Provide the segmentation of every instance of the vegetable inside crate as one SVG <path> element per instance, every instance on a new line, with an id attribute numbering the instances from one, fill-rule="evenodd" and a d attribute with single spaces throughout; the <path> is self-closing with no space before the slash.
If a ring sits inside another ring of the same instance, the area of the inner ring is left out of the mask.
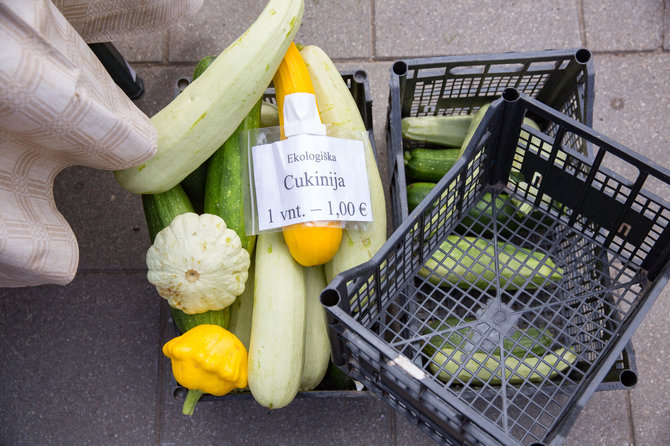
<path id="1" fill-rule="evenodd" d="M 368 392 L 358 390 L 355 383 L 338 368 L 331 363 L 324 378 L 316 388 L 310 391 L 300 391 L 295 398 L 367 398 L 372 395 Z M 373 151 L 376 157 L 376 147 L 374 137 L 372 107 L 372 100 L 367 72 L 363 70 L 350 70 L 340 72 L 357 106 L 364 123 Z M 272 84 L 264 93 L 261 111 L 261 126 L 279 126 L 276 104 L 275 91 Z M 208 394 L 201 395 L 200 401 L 248 400 L 254 398 L 247 389 L 242 390 L 234 390 L 224 396 L 216 396 Z M 166 338 L 170 339 L 180 335 L 179 331 L 173 321 L 169 307 L 164 303 L 164 313 L 168 323 Z M 175 399 L 182 401 L 186 398 L 187 390 L 176 382 L 171 375 L 170 380 L 171 392 Z M 191 82 L 191 77 L 179 77 L 173 85 L 173 95 L 179 95 Z"/>
<path id="2" fill-rule="evenodd" d="M 547 445 L 561 443 L 582 408 L 619 360 L 633 333 L 669 279 L 670 203 L 651 192 L 659 186 L 670 189 L 670 173 L 582 124 L 511 88 L 489 108 L 463 156 L 401 225 L 371 262 L 339 275 L 320 296 L 328 312 L 335 363 L 441 443 Z M 492 218 L 479 219 L 468 212 L 489 194 Z M 527 115 L 549 123 L 555 130 L 553 136 L 522 123 Z M 588 142 L 594 149 L 592 159 L 572 147 Z M 626 385 L 634 385 L 635 375 L 623 370 L 619 378 Z M 638 174 L 626 178 L 610 170 L 610 164 Z M 470 228 L 485 226 L 491 236 L 473 237 Z M 513 210 L 514 219 L 496 218 Z"/>
<path id="3" fill-rule="evenodd" d="M 390 185 L 393 224 L 396 229 L 440 178 L 435 176 L 435 159 L 450 158 L 437 152 L 454 151 L 436 142 L 419 142 L 420 135 L 438 134 L 437 140 L 452 145 L 463 139 L 466 125 L 481 109 L 501 95 L 506 88 L 511 87 L 544 103 L 579 122 L 591 126 L 593 118 L 595 72 L 590 51 L 584 48 L 571 49 L 406 59 L 398 62 L 392 67 L 390 104 L 387 127 L 389 147 Z M 629 342 L 597 390 L 629 389 L 636 384 L 637 366 L 632 342 Z M 588 157 L 592 156 L 589 142 L 571 133 L 563 144 Z M 420 120 L 426 117 L 457 120 L 447 125 L 443 123 L 415 124 L 416 130 L 411 139 L 407 138 L 407 118 Z M 532 116 L 526 125 L 541 125 L 546 135 L 555 136 L 559 127 L 540 116 Z M 491 225 L 484 226 L 484 215 L 477 218 L 480 224 L 471 226 L 472 234 L 490 236 Z M 502 224 L 517 211 L 514 206 L 498 206 L 501 210 L 495 218 Z M 486 200 L 480 200 L 470 211 L 476 215 L 482 211 Z M 516 223 L 513 218 L 507 225 L 513 232 Z M 440 125 L 449 129 L 432 129 L 427 127 Z M 484 212 L 490 216 L 492 207 L 487 206 Z M 496 197 L 497 202 L 504 198 L 504 194 Z M 534 221 L 531 215 L 526 221 L 530 223 Z M 532 207 L 530 203 L 525 203 L 524 208 Z"/>

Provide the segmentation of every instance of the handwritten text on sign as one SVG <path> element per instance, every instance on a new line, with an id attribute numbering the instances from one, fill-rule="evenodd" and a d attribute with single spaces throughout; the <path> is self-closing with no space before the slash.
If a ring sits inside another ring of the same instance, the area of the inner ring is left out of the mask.
<path id="1" fill-rule="evenodd" d="M 372 221 L 372 213 L 363 145 L 361 141 L 316 135 L 300 134 L 281 141 L 252 147 L 253 169 L 259 231 L 274 229 L 301 222 L 332 220 L 361 222 Z"/>

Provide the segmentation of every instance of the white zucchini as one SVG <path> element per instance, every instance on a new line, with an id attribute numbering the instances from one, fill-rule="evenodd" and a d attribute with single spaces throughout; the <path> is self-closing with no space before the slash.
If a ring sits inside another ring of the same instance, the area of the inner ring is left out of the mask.
<path id="1" fill-rule="evenodd" d="M 225 49 L 206 70 L 167 106 L 150 119 L 158 131 L 157 154 L 144 164 L 115 172 L 115 176 L 119 184 L 131 192 L 141 194 L 153 194 L 165 191 L 173 187 L 199 166 L 226 141 L 260 98 L 269 84 L 301 22 L 304 8 L 304 0 L 270 0 L 255 22 L 234 42 Z"/>
<path id="2" fill-rule="evenodd" d="M 306 309 L 305 324 L 305 345 L 304 362 L 300 389 L 306 391 L 314 389 L 322 380 L 327 370 L 330 358 L 331 350 L 327 330 L 326 313 L 320 302 L 320 294 L 327 284 L 323 265 L 305 268 Z"/>
<path id="3" fill-rule="evenodd" d="M 251 329 L 254 294 L 254 275 L 255 265 L 252 260 L 248 272 L 248 276 L 244 291 L 237 298 L 230 307 L 230 320 L 228 329 L 240 340 L 248 351 L 250 338 Z"/>
<path id="4" fill-rule="evenodd" d="M 325 265 L 326 278 L 329 283 L 337 274 L 370 260 L 386 241 L 386 205 L 382 183 L 372 146 L 366 136 L 365 149 L 366 164 L 373 216 L 373 221 L 366 230 L 344 229 L 340 248 L 332 260 Z M 335 65 L 323 50 L 315 46 L 306 46 L 300 51 L 306 63 L 315 91 L 322 121 L 333 129 L 341 128 L 345 138 L 348 131 L 365 132 L 366 129 L 355 101 Z"/>
<path id="5" fill-rule="evenodd" d="M 304 356 L 305 316 L 305 299 L 304 268 L 293 259 L 284 241 L 282 231 L 258 234 L 256 243 L 254 299 L 248 362 L 248 384 L 254 399 L 261 405 L 272 409 L 286 406 L 294 399 L 300 387 Z"/>

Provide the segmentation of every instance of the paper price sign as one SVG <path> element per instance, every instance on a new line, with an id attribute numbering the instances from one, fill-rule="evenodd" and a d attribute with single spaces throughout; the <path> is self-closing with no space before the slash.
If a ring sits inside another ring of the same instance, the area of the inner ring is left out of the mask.
<path id="1" fill-rule="evenodd" d="M 253 174 L 259 231 L 270 230 L 293 224 L 311 221 L 341 221 L 364 222 L 372 221 L 372 214 L 363 143 L 359 141 L 318 135 L 300 134 L 281 141 L 252 147 Z"/>

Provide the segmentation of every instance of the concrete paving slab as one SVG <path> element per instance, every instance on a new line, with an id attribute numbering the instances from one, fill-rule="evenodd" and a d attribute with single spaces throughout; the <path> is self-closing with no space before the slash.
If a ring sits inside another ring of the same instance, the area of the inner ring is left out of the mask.
<path id="1" fill-rule="evenodd" d="M 632 421 L 629 417 L 630 406 L 626 390 L 595 392 L 570 429 L 562 446 L 598 445 L 603 446 L 617 445 L 621 446 L 634 445 L 632 426 Z"/>
<path id="2" fill-rule="evenodd" d="M 670 0 L 665 0 L 664 7 L 664 31 L 663 29 L 664 43 L 663 47 L 666 51 L 670 49 Z"/>
<path id="3" fill-rule="evenodd" d="M 631 392 L 632 410 L 636 444 L 645 445 L 661 445 L 670 444 L 670 407 L 668 403 L 670 399 L 670 382 L 667 371 L 670 366 L 670 349 L 666 341 L 670 338 L 670 327 L 667 321 L 667 316 L 670 312 L 670 289 L 666 288 L 660 296 L 635 333 L 633 341 L 636 348 L 638 368 L 638 385 Z"/>
<path id="4" fill-rule="evenodd" d="M 391 58 L 517 51 L 528 51 L 552 48 L 567 48 L 581 46 L 578 3 L 566 0 L 524 0 L 511 3 L 503 0 L 493 0 L 483 3 L 464 0 L 445 2 L 434 0 L 418 3 L 395 0 L 375 3 L 375 48 L 377 57 Z"/>
<path id="5" fill-rule="evenodd" d="M 166 57 L 166 50 L 168 30 L 160 31 L 141 36 L 118 40 L 113 42 L 114 45 L 129 63 L 146 62 L 163 62 Z"/>
<path id="6" fill-rule="evenodd" d="M 583 9 L 586 43 L 588 48 L 595 51 L 611 51 L 650 50 L 659 49 L 663 44 L 663 0 L 648 0 L 633 2 L 626 0 L 612 0 L 604 2 L 597 0 L 583 0 Z"/>
<path id="7" fill-rule="evenodd" d="M 168 104 L 174 97 L 174 87 L 177 80 L 181 77 L 191 77 L 193 73 L 196 63 L 192 63 L 181 65 L 156 66 L 149 64 L 138 63 L 133 65 L 135 70 L 143 79 L 145 87 L 145 92 L 142 97 L 134 101 L 138 108 L 150 117 L 155 114 Z"/>
<path id="8" fill-rule="evenodd" d="M 412 423 L 399 413 L 394 413 L 395 420 L 396 442 L 396 446 L 433 446 L 437 443 L 433 440 L 431 436 Z"/>
<path id="9" fill-rule="evenodd" d="M 169 61 L 190 61 L 195 62 L 207 55 L 218 54 L 237 38 L 253 23 L 265 6 L 266 1 L 238 2 L 228 0 L 205 2 L 200 10 L 191 18 L 178 23 L 171 28 L 169 34 Z M 295 41 L 304 44 L 317 44 L 334 57 L 371 57 L 371 3 L 352 0 L 324 1 L 305 1 L 305 12 Z"/>
<path id="10" fill-rule="evenodd" d="M 594 129 L 661 165 L 670 169 L 670 158 L 668 154 L 670 147 L 670 128 L 667 124 L 667 118 L 670 114 L 670 97 L 667 92 L 667 74 L 670 70 L 670 53 L 649 53 L 643 54 L 609 55 L 598 54 L 594 55 L 595 82 Z M 669 199 L 670 192 L 657 191 Z"/>
<path id="11" fill-rule="evenodd" d="M 596 95 L 594 111 L 594 128 L 665 168 L 670 168 L 670 129 L 667 125 L 667 118 L 670 114 L 670 98 L 667 93 L 667 74 L 670 67 L 670 56 L 665 53 L 646 53 L 642 54 L 610 55 L 596 54 L 594 61 L 596 73 Z M 630 391 L 635 439 L 635 444 L 653 445 L 670 443 L 670 413 L 667 403 L 670 392 L 670 382 L 665 371 L 670 367 L 670 357 L 665 347 L 665 341 L 670 335 L 666 317 L 670 308 L 670 293 L 666 287 L 633 336 L 633 341 L 638 369 L 638 382 L 636 387 Z M 646 185 L 650 190 L 666 200 L 670 200 L 670 188 L 658 181 L 649 181 Z M 633 177 L 634 173 L 615 165 L 616 172 Z"/>
<path id="12" fill-rule="evenodd" d="M 371 23 L 372 19 L 371 2 L 352 0 L 306 0 L 305 5 L 305 13 L 300 27 L 296 36 L 295 41 L 304 45 L 312 44 L 320 47 L 332 58 L 364 58 L 368 59 L 373 56 Z"/>
<path id="13" fill-rule="evenodd" d="M 79 248 L 79 259 L 78 274 L 87 271 L 114 270 L 146 270 L 145 254 L 150 244 L 140 196 L 132 194 L 121 187 L 114 178 L 112 172 L 77 166 L 64 169 L 56 178 L 54 185 L 54 198 L 58 208 L 68 222 L 75 234 Z"/>
<path id="14" fill-rule="evenodd" d="M 245 31 L 256 18 L 263 8 L 265 2 L 259 0 L 246 2 L 235 2 L 228 0 L 224 1 L 206 1 L 197 13 L 191 18 L 179 22 L 171 27 L 169 33 L 169 41 L 168 62 L 196 62 L 207 55 L 217 55 Z"/>
<path id="15" fill-rule="evenodd" d="M 347 446 L 359 444 L 374 445 L 385 445 L 392 444 L 391 416 L 390 409 L 382 402 L 374 398 L 296 399 L 286 408 L 271 410 L 260 406 L 254 400 L 212 401 L 199 402 L 193 416 L 189 418 L 181 414 L 181 403 L 173 399 L 165 401 L 163 416 L 162 445 L 174 444 L 209 445 L 222 441 L 226 444 L 243 445 L 305 445 L 322 444 Z"/>
<path id="16" fill-rule="evenodd" d="M 2 334 L 0 374 L 0 443 L 8 445 L 117 444 L 152 444 L 157 434 L 158 358 L 156 352 L 159 335 L 158 304 L 143 274 L 114 275 L 100 274 L 79 275 L 69 286 L 45 286 L 0 290 L 0 330 Z"/>
<path id="17" fill-rule="evenodd" d="M 629 418 L 629 404 L 626 391 L 609 391 L 595 393 L 581 412 L 567 434 L 562 446 L 595 445 L 609 446 L 614 445 L 633 445 L 632 422 Z M 435 444 L 433 440 L 422 431 L 399 414 L 396 414 L 396 445 L 420 446 Z"/>

